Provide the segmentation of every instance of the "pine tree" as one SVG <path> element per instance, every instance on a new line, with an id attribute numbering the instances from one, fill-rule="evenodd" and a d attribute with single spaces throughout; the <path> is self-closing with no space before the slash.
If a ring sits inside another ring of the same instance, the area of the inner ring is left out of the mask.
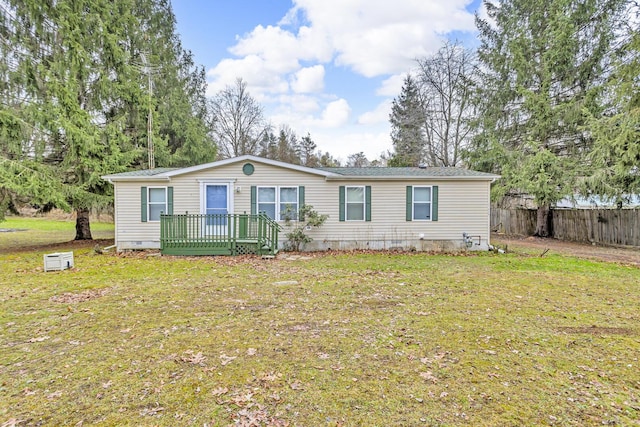
<path id="1" fill-rule="evenodd" d="M 390 115 L 391 133 L 391 137 L 394 151 L 389 161 L 389 166 L 418 166 L 421 162 L 423 157 L 425 144 L 424 123 L 424 105 L 420 97 L 419 89 L 414 79 L 408 74 L 404 81 L 401 93 L 393 102 L 392 111 Z"/>
<path id="2" fill-rule="evenodd" d="M 503 177 L 496 189 L 502 193 L 512 190 L 522 191 L 533 195 L 538 206 L 537 236 L 549 236 L 549 209 L 559 200 L 574 193 L 576 188 L 576 178 L 584 173 L 584 158 L 591 148 L 591 140 L 585 129 L 584 111 L 598 117 L 601 109 L 596 101 L 601 90 L 614 36 L 614 28 L 625 0 L 503 0 L 497 3 L 485 1 L 489 20 L 477 19 L 481 44 L 478 54 L 485 73 L 478 99 L 480 116 L 479 133 L 473 144 L 469 158 L 472 167 L 500 173 Z"/>
<path id="3" fill-rule="evenodd" d="M 626 27 L 626 33 L 617 58 L 605 92 L 606 110 L 603 117 L 590 116 L 589 126 L 594 140 L 594 146 L 588 157 L 588 162 L 593 172 L 587 175 L 583 184 L 583 191 L 587 196 L 596 195 L 613 202 L 620 206 L 630 202 L 634 195 L 640 195 L 640 84 L 637 79 L 640 74 L 640 28 L 631 22 L 636 22 L 640 11 L 638 5 L 628 12 L 628 16 L 635 16 Z"/>
<path id="4" fill-rule="evenodd" d="M 138 99 L 141 90 L 134 84 L 136 72 L 124 59 L 126 55 L 119 41 L 127 27 L 132 27 L 131 3 L 127 0 L 111 1 L 106 0 L 86 1 L 60 0 L 54 3 L 9 0 L 3 4 L 4 18 L 9 25 L 3 28 L 7 39 L 11 44 L 11 59 L 8 68 L 9 85 L 3 87 L 3 98 L 22 98 L 6 112 L 20 118 L 31 130 L 23 137 L 21 150 L 13 150 L 15 166 L 29 176 L 28 180 L 32 187 L 22 187 L 21 192 L 28 194 L 43 194 L 42 184 L 56 180 L 61 183 L 48 189 L 48 202 L 71 207 L 76 210 L 76 239 L 90 239 L 89 208 L 110 203 L 109 188 L 100 178 L 102 174 L 122 170 L 138 153 L 129 146 L 123 131 L 126 118 L 114 109 L 121 98 Z M 14 174 L 7 186 L 20 187 L 21 174 Z"/>
<path id="5" fill-rule="evenodd" d="M 315 142 L 311 138 L 310 133 L 306 133 L 308 134 L 302 138 L 300 142 L 300 153 L 302 164 L 309 167 L 316 167 L 319 163 L 318 156 L 316 152 L 317 146 Z"/>
<path id="6" fill-rule="evenodd" d="M 175 19 L 167 0 L 59 0 L 52 2 L 29 0 L 8 0 L 0 4 L 0 50 L 3 55 L 0 59 L 0 118 L 3 130 L 0 134 L 0 160 L 4 167 L 0 173 L 1 208 L 9 205 L 8 199 L 22 198 L 49 207 L 70 208 L 76 210 L 76 239 L 91 239 L 89 209 L 112 204 L 111 186 L 101 180 L 100 175 L 146 166 L 147 140 L 153 140 L 160 165 L 182 164 L 215 158 L 215 148 L 207 133 L 207 107 L 204 95 L 205 82 L 203 68 L 194 66 L 191 54 L 183 50 L 175 30 Z M 149 117 L 154 118 L 151 136 L 146 133 Z M 148 61 L 141 63 L 143 53 Z"/>

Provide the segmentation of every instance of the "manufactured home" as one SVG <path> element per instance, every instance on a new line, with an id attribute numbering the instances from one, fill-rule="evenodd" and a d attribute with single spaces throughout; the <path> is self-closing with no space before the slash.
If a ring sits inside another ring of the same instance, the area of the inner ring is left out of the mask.
<path id="1" fill-rule="evenodd" d="M 115 243 L 118 250 L 143 249 L 160 249 L 164 255 L 229 255 L 250 253 L 274 255 L 286 245 L 286 235 L 292 223 L 305 223 L 297 214 L 302 206 L 311 205 L 316 212 L 329 216 L 321 227 L 306 227 L 305 232 L 314 240 L 305 246 L 305 250 L 348 250 L 353 249 L 437 251 L 488 249 L 490 236 L 490 185 L 499 176 L 460 168 L 444 167 L 420 167 L 312 168 L 246 155 L 190 167 L 169 169 L 161 168 L 106 175 L 102 178 L 114 184 L 115 202 Z"/>

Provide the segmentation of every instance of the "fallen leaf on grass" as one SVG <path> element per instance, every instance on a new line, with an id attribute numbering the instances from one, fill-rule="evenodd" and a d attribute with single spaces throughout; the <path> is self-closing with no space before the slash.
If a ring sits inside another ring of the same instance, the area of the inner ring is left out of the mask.
<path id="1" fill-rule="evenodd" d="M 185 352 L 186 356 L 183 356 L 179 359 L 184 362 L 189 363 L 196 365 L 204 366 L 205 362 L 207 359 L 206 355 L 205 357 L 201 352 L 194 354 L 193 351 L 189 351 Z"/>
<path id="2" fill-rule="evenodd" d="M 304 388 L 303 384 L 299 381 L 298 382 L 297 380 L 292 383 L 289 384 L 292 390 L 304 390 Z"/>
<path id="3" fill-rule="evenodd" d="M 20 425 L 27 420 L 20 420 L 13 418 L 12 418 L 0 425 L 0 427 L 16 427 Z"/>
<path id="4" fill-rule="evenodd" d="M 262 409 L 251 411 L 247 409 L 242 409 L 236 414 L 237 418 L 234 419 L 235 423 L 235 426 L 244 427 L 251 427 L 262 426 L 264 422 L 268 421 L 267 418 L 267 412 Z"/>
<path id="5" fill-rule="evenodd" d="M 149 408 L 144 408 L 144 409 L 140 411 L 140 416 L 152 416 L 156 415 L 161 412 L 164 411 L 164 408 L 160 406 L 157 406 Z"/>
<path id="6" fill-rule="evenodd" d="M 426 371 L 428 372 L 422 372 L 420 373 L 420 377 L 435 384 L 436 382 L 437 384 L 438 380 L 433 374 L 431 371 Z"/>
<path id="7" fill-rule="evenodd" d="M 282 377 L 282 374 L 273 372 L 268 372 L 270 373 L 265 373 L 261 375 L 258 379 L 262 382 L 273 382 L 277 380 L 278 378 Z"/>
<path id="8" fill-rule="evenodd" d="M 212 391 L 213 396 L 215 396 L 217 397 L 222 395 L 228 393 L 228 388 L 224 387 L 220 387 L 215 389 Z"/>
<path id="9" fill-rule="evenodd" d="M 239 407 L 243 407 L 252 402 L 253 398 L 253 393 L 247 392 L 247 393 L 235 396 L 231 398 L 231 403 L 232 403 Z"/>
<path id="10" fill-rule="evenodd" d="M 228 356 L 224 354 L 221 354 L 219 357 L 221 361 L 221 365 L 224 366 L 225 366 L 230 363 L 238 357 L 236 356 Z"/>

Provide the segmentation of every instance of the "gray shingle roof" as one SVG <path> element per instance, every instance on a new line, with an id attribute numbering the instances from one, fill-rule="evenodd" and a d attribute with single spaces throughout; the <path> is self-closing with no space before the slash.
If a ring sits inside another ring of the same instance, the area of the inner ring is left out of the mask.
<path id="1" fill-rule="evenodd" d="M 427 167 L 423 168 L 417 167 L 365 167 L 361 168 L 341 167 L 324 167 L 318 169 L 347 177 L 435 177 L 492 177 L 496 175 L 487 173 L 474 171 L 462 168 L 448 167 Z"/>
<path id="2" fill-rule="evenodd" d="M 138 170 L 126 172 L 121 173 L 113 174 L 113 176 L 124 177 L 150 177 L 179 169 L 177 168 L 156 168 L 154 169 Z"/>

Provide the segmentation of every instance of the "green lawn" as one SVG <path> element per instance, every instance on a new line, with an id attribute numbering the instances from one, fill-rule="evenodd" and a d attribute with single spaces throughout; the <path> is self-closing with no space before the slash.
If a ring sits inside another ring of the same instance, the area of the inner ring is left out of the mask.
<path id="1" fill-rule="evenodd" d="M 489 253 L 467 256 L 384 253 L 330 253 L 300 259 L 244 257 L 192 258 L 150 256 L 144 253 L 98 255 L 88 248 L 74 251 L 76 269 L 43 273 L 42 250 L 0 254 L 0 425 L 14 425 L 273 426 L 407 426 L 640 425 L 640 269 L 549 254 L 544 257 Z"/>
<path id="2" fill-rule="evenodd" d="M 0 232 L 0 252 L 6 252 L 39 245 L 57 244 L 71 241 L 75 236 L 75 221 L 63 220 L 52 220 L 48 218 L 14 217 L 9 216 L 5 221 L 0 222 L 0 229 L 18 230 L 9 232 Z M 113 239 L 114 235 L 114 224 L 96 221 L 91 221 L 92 238 L 97 239 Z"/>

